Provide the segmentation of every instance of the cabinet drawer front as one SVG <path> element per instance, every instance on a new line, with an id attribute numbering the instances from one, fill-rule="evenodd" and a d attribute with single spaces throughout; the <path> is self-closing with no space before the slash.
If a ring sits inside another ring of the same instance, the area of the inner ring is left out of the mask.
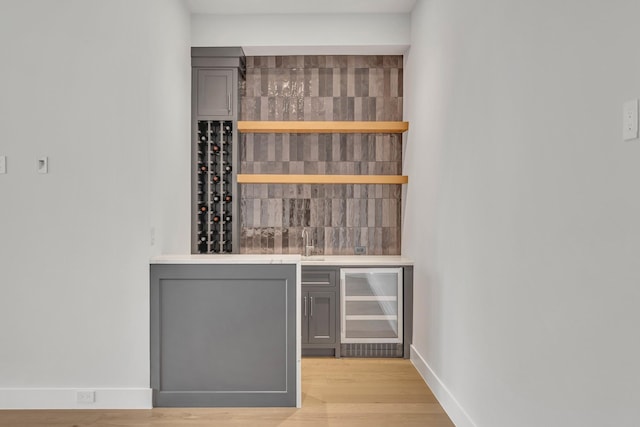
<path id="1" fill-rule="evenodd" d="M 336 270 L 316 270 L 302 269 L 302 285 L 309 286 L 336 286 Z"/>

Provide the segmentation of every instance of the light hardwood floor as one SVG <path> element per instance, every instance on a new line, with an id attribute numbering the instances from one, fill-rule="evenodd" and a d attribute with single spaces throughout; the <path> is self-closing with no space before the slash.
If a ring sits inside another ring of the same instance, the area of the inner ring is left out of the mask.
<path id="1" fill-rule="evenodd" d="M 0 411 L 0 427 L 159 427 L 225 427 L 238 426 L 261 427 L 328 427 L 332 426 L 375 427 L 417 426 L 424 427 L 449 427 L 454 426 L 410 362 L 402 359 L 303 358 L 302 369 L 303 409 L 287 408 L 158 408 L 151 410 L 50 410 L 28 411 Z"/>

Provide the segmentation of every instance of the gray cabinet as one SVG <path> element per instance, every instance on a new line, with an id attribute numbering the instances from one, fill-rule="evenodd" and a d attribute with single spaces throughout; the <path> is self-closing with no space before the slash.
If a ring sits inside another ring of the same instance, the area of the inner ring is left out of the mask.
<path id="1" fill-rule="evenodd" d="M 313 344 L 327 344 L 334 345 L 336 341 L 336 292 L 312 291 L 310 292 L 304 292 L 305 303 L 308 303 L 308 311 L 306 306 L 304 312 L 305 316 L 304 321 L 308 324 L 307 333 L 307 339 L 306 343 Z"/>
<path id="2" fill-rule="evenodd" d="M 228 406 L 295 406 L 297 396 L 296 319 L 296 264 L 264 265 L 211 265 L 163 264 L 151 266 L 150 312 L 151 338 L 151 386 L 153 390 L 153 405 L 163 407 Z"/>
<path id="3" fill-rule="evenodd" d="M 301 297 L 302 313 L 302 349 L 303 355 L 334 355 L 339 358 L 340 348 L 337 331 L 339 310 L 337 280 L 338 268 L 330 267 L 302 267 L 302 293 Z"/>
<path id="4" fill-rule="evenodd" d="M 234 95 L 238 90 L 234 91 L 234 71 L 231 69 L 195 69 L 194 76 L 197 82 L 196 101 L 195 103 L 197 116 L 221 120 L 232 120 L 234 115 L 235 102 Z"/>

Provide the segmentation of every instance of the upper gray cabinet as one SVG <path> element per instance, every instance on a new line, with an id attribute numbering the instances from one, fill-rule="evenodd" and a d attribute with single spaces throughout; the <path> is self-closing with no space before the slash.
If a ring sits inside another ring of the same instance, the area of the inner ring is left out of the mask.
<path id="1" fill-rule="evenodd" d="M 192 80 L 192 115 L 194 120 L 228 120 L 237 121 L 240 110 L 240 97 L 239 82 L 245 79 L 246 71 L 246 62 L 243 50 L 238 47 L 191 47 Z"/>
<path id="2" fill-rule="evenodd" d="M 196 115 L 200 117 L 210 117 L 216 119 L 232 119 L 237 98 L 234 94 L 234 81 L 233 76 L 234 70 L 230 69 L 195 69 L 198 89 L 196 93 L 196 106 L 197 110 Z"/>

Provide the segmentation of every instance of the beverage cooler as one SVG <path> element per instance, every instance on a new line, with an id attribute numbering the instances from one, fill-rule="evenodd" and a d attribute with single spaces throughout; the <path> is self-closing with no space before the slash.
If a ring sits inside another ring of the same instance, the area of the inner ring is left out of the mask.
<path id="1" fill-rule="evenodd" d="M 342 268 L 341 273 L 341 344 L 350 344 L 363 343 L 370 344 L 402 344 L 403 340 L 403 268 Z"/>

